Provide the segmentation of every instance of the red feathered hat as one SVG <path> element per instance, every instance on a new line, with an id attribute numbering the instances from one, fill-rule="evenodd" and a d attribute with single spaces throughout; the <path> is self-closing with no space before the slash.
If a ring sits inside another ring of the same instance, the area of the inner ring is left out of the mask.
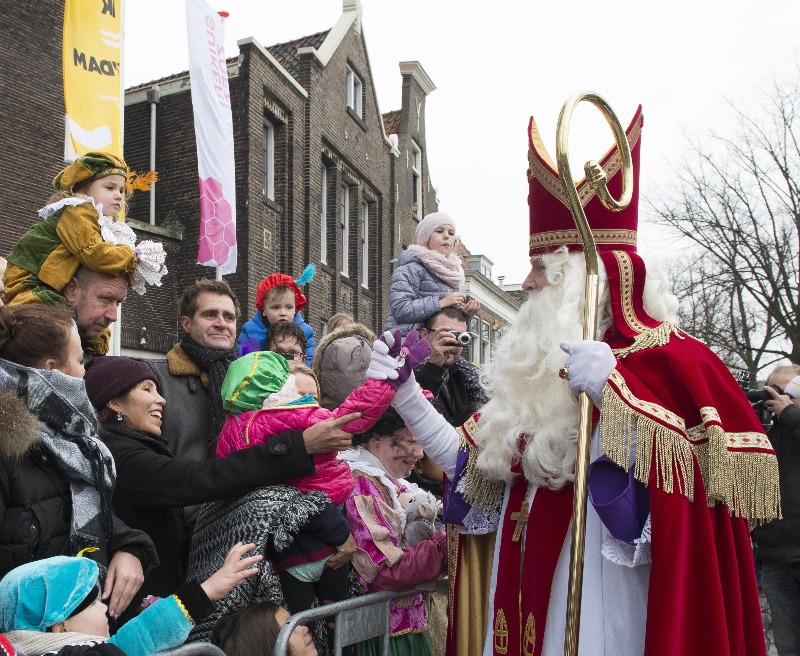
<path id="1" fill-rule="evenodd" d="M 643 332 L 661 324 L 645 313 L 643 306 L 643 293 L 646 267 L 636 251 L 638 219 L 639 177 L 641 134 L 643 123 L 642 109 L 640 105 L 626 131 L 633 164 L 634 184 L 631 202 L 620 212 L 611 211 L 602 204 L 595 190 L 585 178 L 576 185 L 578 194 L 608 276 L 612 306 L 617 333 L 627 341 Z M 534 119 L 531 118 L 529 126 L 529 168 L 528 172 L 530 232 L 529 256 L 541 255 L 565 246 L 571 251 L 582 251 L 582 243 L 557 169 L 545 148 Z M 613 197 L 619 198 L 622 191 L 621 156 L 615 144 L 599 162 L 607 177 L 608 188 Z"/>
<path id="2" fill-rule="evenodd" d="M 285 286 L 294 292 L 296 307 L 296 312 L 300 312 L 306 305 L 307 299 L 291 276 L 285 274 L 277 273 L 265 277 L 259 284 L 257 288 L 256 299 L 256 307 L 259 312 L 263 314 L 265 297 L 270 290 L 279 286 Z"/>

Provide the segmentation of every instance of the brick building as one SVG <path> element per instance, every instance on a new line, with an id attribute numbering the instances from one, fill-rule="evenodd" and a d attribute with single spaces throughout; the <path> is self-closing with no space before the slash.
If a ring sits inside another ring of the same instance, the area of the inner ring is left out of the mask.
<path id="1" fill-rule="evenodd" d="M 248 316 L 253 315 L 256 286 L 264 276 L 280 270 L 297 278 L 307 263 L 317 264 L 317 275 L 307 288 L 306 319 L 318 333 L 324 333 L 326 320 L 336 312 L 346 312 L 377 331 L 386 317 L 392 262 L 413 236 L 417 219 L 437 208 L 426 159 L 424 112 L 425 96 L 436 88 L 417 61 L 400 64 L 403 88 L 402 109 L 388 114 L 386 131 L 378 105 L 361 27 L 361 9 L 358 0 L 344 0 L 342 16 L 330 30 L 265 48 L 251 37 L 238 41 L 240 56 L 229 61 L 237 182 L 237 236 L 240 254 L 237 273 L 226 277 L 239 296 Z M 178 331 L 173 302 L 183 286 L 199 276 L 214 274 L 195 265 L 199 225 L 199 202 L 197 198 L 197 166 L 188 73 L 184 72 L 126 91 L 125 152 L 130 167 L 143 170 L 150 166 L 151 126 L 155 120 L 155 167 L 160 174 L 152 220 L 149 197 L 143 194 L 130 205 L 129 220 L 138 233 L 162 240 L 169 253 L 169 274 L 162 289 L 151 290 L 143 297 L 131 297 L 125 305 L 122 348 L 166 351 Z"/>
<path id="2" fill-rule="evenodd" d="M 400 62 L 401 108 L 380 115 L 361 25 L 360 0 L 343 0 L 342 14 L 332 29 L 265 48 L 250 36 L 239 41 L 239 56 L 228 60 L 236 160 L 238 273 L 227 277 L 242 302 L 246 320 L 253 313 L 256 284 L 267 274 L 278 271 L 298 276 L 308 262 L 317 264 L 317 275 L 306 290 L 309 302 L 304 314 L 317 333 L 324 333 L 328 317 L 344 311 L 379 332 L 387 314 L 389 284 L 394 260 L 414 238 L 415 225 L 425 214 L 439 210 L 428 169 L 424 104 L 435 86 L 418 62 Z M 168 253 L 169 272 L 160 288 L 149 288 L 144 297 L 131 293 L 124 305 L 121 338 L 123 352 L 150 355 L 166 352 L 180 335 L 175 303 L 185 285 L 214 271 L 196 264 L 199 218 L 196 148 L 188 71 L 127 90 L 125 104 L 125 158 L 134 170 L 150 170 L 152 145 L 160 178 L 153 194 L 135 193 L 129 204 L 127 218 L 140 237 L 161 240 Z M 22 1 L 8 6 L 1 29 L 0 47 L 7 63 L 0 74 L 0 115 L 5 129 L 0 134 L 0 162 L 5 172 L 21 171 L 24 185 L 7 180 L 13 192 L 0 195 L 0 253 L 8 253 L 15 242 L 38 218 L 36 212 L 50 195 L 52 175 L 63 165 L 64 107 L 60 59 L 64 4 L 59 0 Z M 35 55 L 26 54 L 14 45 L 21 42 L 36 46 Z M 474 333 L 480 334 L 482 324 L 475 319 Z M 492 312 L 481 320 L 495 324 Z"/>
<path id="3" fill-rule="evenodd" d="M 0 197 L 0 254 L 6 255 L 18 238 L 37 220 L 36 210 L 43 206 L 53 190 L 51 184 L 53 176 L 63 165 L 65 115 L 61 58 L 64 2 L 22 0 L 3 5 L 3 18 L 0 22 L 0 56 L 3 62 L 0 73 L 0 168 L 4 188 Z"/>

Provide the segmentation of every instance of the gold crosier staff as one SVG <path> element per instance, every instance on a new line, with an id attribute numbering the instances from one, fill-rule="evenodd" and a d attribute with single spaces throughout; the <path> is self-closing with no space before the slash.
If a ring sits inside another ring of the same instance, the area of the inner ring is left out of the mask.
<path id="1" fill-rule="evenodd" d="M 617 148 L 622 158 L 622 190 L 619 202 L 610 196 L 606 182 L 606 174 L 596 161 L 588 161 L 584 167 L 587 178 L 604 206 L 611 211 L 621 211 L 631 202 L 633 186 L 633 171 L 630 149 L 624 129 L 608 103 L 597 93 L 586 91 L 576 93 L 567 100 L 562 108 L 557 125 L 556 150 L 558 171 L 564 187 L 572 214 L 581 237 L 586 265 L 583 340 L 595 340 L 598 293 L 598 257 L 595 242 L 578 195 L 569 167 L 568 134 L 573 110 L 582 101 L 588 101 L 600 110 L 614 133 Z M 564 652 L 565 656 L 577 656 L 578 650 L 585 541 L 587 484 L 592 424 L 592 402 L 586 392 L 579 394 L 579 413 L 574 491 L 572 540 L 571 544 Z"/>

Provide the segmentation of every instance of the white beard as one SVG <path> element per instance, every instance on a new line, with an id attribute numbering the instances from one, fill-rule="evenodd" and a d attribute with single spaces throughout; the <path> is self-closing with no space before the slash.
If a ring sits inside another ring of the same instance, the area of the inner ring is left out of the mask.
<path id="1" fill-rule="evenodd" d="M 557 375 L 567 356 L 559 347 L 562 342 L 582 339 L 585 275 L 585 264 L 581 253 L 568 253 L 563 249 L 543 257 L 549 284 L 545 289 L 532 292 L 520 310 L 514 325 L 501 339 L 483 378 L 491 399 L 483 408 L 475 438 L 481 449 L 477 464 L 489 479 L 509 482 L 514 478 L 510 468 L 519 462 L 527 480 L 538 486 L 559 489 L 574 480 L 575 450 L 577 438 L 578 405 L 566 382 Z M 649 276 L 645 288 L 645 309 L 657 320 L 672 319 L 677 309 L 677 299 L 668 292 L 668 284 L 659 267 L 654 267 L 655 275 Z M 600 293 L 597 338 L 602 337 L 611 321 L 607 276 L 600 260 Z"/>

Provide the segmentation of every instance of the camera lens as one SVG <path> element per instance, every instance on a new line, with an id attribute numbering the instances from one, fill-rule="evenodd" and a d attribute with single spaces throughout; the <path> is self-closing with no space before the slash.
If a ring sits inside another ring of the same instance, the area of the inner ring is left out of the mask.
<path id="1" fill-rule="evenodd" d="M 471 341 L 471 335 L 467 332 L 454 332 L 454 337 L 455 335 L 456 340 L 460 346 L 465 346 L 469 345 Z"/>
<path id="2" fill-rule="evenodd" d="M 772 399 L 772 396 L 764 389 L 746 389 L 745 393 L 748 399 L 751 403 L 755 403 Z"/>

